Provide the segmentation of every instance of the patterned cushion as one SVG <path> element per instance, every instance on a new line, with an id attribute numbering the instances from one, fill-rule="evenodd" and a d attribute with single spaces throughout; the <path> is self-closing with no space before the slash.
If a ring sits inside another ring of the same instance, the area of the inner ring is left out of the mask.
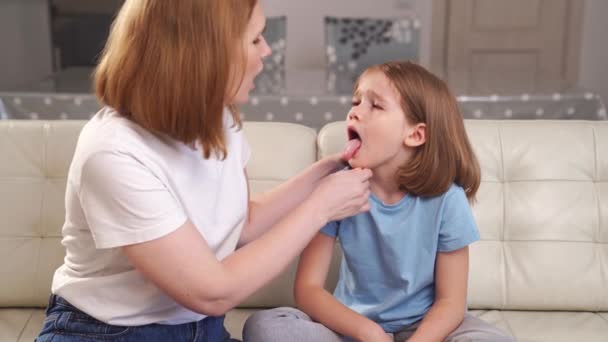
<path id="1" fill-rule="evenodd" d="M 264 59 L 264 69 L 257 77 L 255 81 L 255 86 L 254 93 L 259 94 L 281 94 L 285 92 L 285 65 L 286 43 L 286 25 L 287 21 L 285 16 L 279 17 L 271 17 L 267 18 L 266 26 L 264 34 L 265 39 L 272 50 L 272 54 Z"/>
<path id="2" fill-rule="evenodd" d="M 420 33 L 420 23 L 418 19 L 412 18 L 347 18 L 325 17 L 325 40 L 327 63 L 327 90 L 331 93 L 351 94 L 354 81 L 369 66 L 392 60 L 407 60 L 418 61 L 419 57 Z"/>

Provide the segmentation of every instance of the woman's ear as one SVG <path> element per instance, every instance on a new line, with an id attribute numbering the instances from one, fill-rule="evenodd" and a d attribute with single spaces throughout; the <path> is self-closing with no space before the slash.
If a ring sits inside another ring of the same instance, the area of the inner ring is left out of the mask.
<path id="1" fill-rule="evenodd" d="M 404 145 L 408 147 L 417 147 L 423 145 L 426 141 L 426 123 L 418 123 L 413 127 L 407 135 L 404 140 Z"/>

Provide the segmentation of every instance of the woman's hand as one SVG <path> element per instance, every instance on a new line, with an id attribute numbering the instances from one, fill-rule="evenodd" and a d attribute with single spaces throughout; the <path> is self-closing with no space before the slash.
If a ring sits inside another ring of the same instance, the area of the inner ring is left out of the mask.
<path id="1" fill-rule="evenodd" d="M 332 154 L 327 156 L 322 159 L 333 165 L 334 165 L 334 170 L 341 170 L 345 168 L 345 167 L 349 165 L 348 162 L 352 157 L 351 152 L 350 154 L 347 150 L 341 152 Z"/>
<path id="2" fill-rule="evenodd" d="M 335 153 L 325 157 L 320 160 L 322 163 L 326 163 L 327 165 L 331 165 L 330 169 L 332 170 L 331 173 L 344 169 L 348 164 L 347 160 L 345 158 L 344 153 Z"/>
<path id="3" fill-rule="evenodd" d="M 355 215 L 362 212 L 368 211 L 370 207 L 368 201 L 370 193 L 369 184 L 369 178 L 373 175 L 370 169 L 357 169 L 355 170 L 349 170 L 339 171 L 324 178 L 310 196 L 309 200 L 314 201 L 317 205 L 322 218 L 327 222 L 338 220 Z"/>

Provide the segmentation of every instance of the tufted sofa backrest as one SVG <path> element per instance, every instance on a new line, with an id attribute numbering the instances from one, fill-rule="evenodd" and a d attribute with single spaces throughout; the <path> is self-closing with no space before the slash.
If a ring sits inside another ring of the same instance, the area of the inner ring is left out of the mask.
<path id="1" fill-rule="evenodd" d="M 471 246 L 471 267 L 469 287 L 470 308 L 504 309 L 608 311 L 608 169 L 608 122 L 558 121 L 470 121 L 466 122 L 467 131 L 482 168 L 482 183 L 473 209 L 481 234 L 481 240 Z M 65 181 L 77 138 L 84 121 L 0 121 L 0 307 L 45 307 L 54 270 L 63 262 L 64 250 L 60 243 L 61 229 L 63 223 Z M 243 128 L 253 150 L 248 172 L 252 193 L 265 191 L 294 175 L 321 157 L 340 150 L 345 142 L 344 123 L 333 123 L 324 127 L 317 136 L 312 129 L 296 124 L 247 122 Z M 293 304 L 292 286 L 295 262 L 282 276 L 247 300 L 241 307 L 267 307 Z M 337 248 L 327 287 L 331 289 L 335 283 L 340 254 Z"/>

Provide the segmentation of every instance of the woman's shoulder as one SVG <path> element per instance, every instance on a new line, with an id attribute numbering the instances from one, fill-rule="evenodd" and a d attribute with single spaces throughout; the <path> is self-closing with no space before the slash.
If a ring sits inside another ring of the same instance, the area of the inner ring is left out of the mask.
<path id="1" fill-rule="evenodd" d="M 154 135 L 132 121 L 122 116 L 114 110 L 106 107 L 100 110 L 83 128 L 79 136 L 73 160 L 72 167 L 75 171 L 82 170 L 75 173 L 76 177 L 82 173 L 96 169 L 102 169 L 113 174 L 124 174 L 138 170 L 146 170 L 156 175 L 161 175 L 168 164 L 165 157 L 174 155 L 177 159 L 177 150 L 171 147 L 171 140 L 164 141 L 162 137 Z"/>
<path id="2" fill-rule="evenodd" d="M 129 119 L 121 115 L 115 110 L 108 107 L 104 107 L 97 113 L 92 118 L 84 127 L 79 138 L 79 145 L 90 153 L 101 152 L 139 153 L 146 149 L 151 145 L 158 143 L 159 137 L 153 134 Z"/>

